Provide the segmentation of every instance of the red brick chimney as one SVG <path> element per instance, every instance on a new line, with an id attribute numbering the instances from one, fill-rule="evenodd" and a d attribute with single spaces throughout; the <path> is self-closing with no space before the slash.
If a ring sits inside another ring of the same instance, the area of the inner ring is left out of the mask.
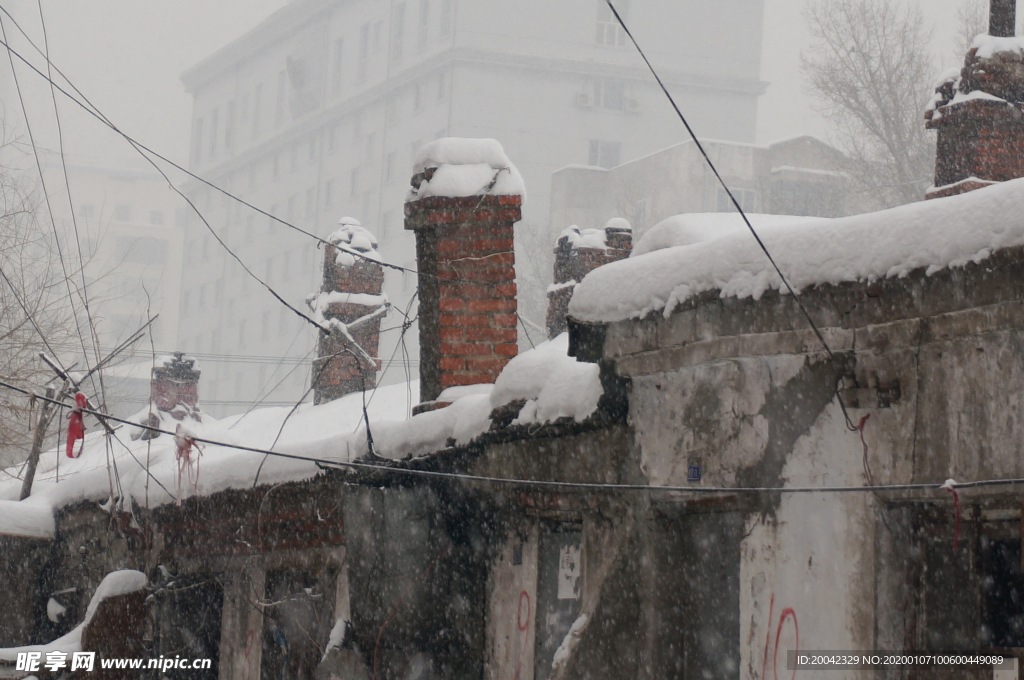
<path id="1" fill-rule="evenodd" d="M 524 191 L 521 177 L 495 140 L 445 138 L 426 145 L 417 156 L 411 190 L 405 206 L 405 228 L 416 232 L 419 277 L 420 399 L 430 403 L 447 387 L 493 382 L 508 361 L 517 354 L 517 310 L 512 227 L 520 218 Z"/>
<path id="2" fill-rule="evenodd" d="M 159 358 L 156 366 L 152 369 L 151 388 L 151 400 L 156 409 L 167 413 L 177 420 L 182 420 L 187 416 L 197 421 L 201 420 L 198 405 L 198 383 L 202 372 L 195 364 L 195 359 L 187 358 L 183 352 L 176 352 L 172 355 Z"/>
<path id="3" fill-rule="evenodd" d="M 613 218 L 601 229 L 580 229 L 574 225 L 562 232 L 554 248 L 555 258 L 553 283 L 548 289 L 549 306 L 547 311 L 546 326 L 549 340 L 567 330 L 566 318 L 569 304 L 575 285 L 581 281 L 586 274 L 600 266 L 628 257 L 632 249 L 632 227 L 624 218 Z"/>
<path id="4" fill-rule="evenodd" d="M 326 245 L 323 268 L 323 281 L 320 291 L 306 299 L 316 320 L 326 325 L 333 319 L 344 324 L 355 343 L 372 358 L 373 365 L 341 334 L 319 332 L 318 358 L 313 361 L 312 382 L 314 390 L 314 403 L 318 404 L 333 400 L 350 393 L 373 388 L 380 365 L 378 350 L 381 318 L 388 301 L 382 290 L 384 276 L 376 250 L 377 240 L 353 218 L 345 217 L 339 221 L 340 227 L 327 239 L 331 245 Z"/>
<path id="5" fill-rule="evenodd" d="M 976 38 L 959 73 L 953 73 L 939 86 L 926 114 L 926 128 L 938 130 L 934 187 L 927 192 L 926 198 L 936 198 L 964 193 L 996 183 L 1024 177 L 1024 116 L 1020 110 L 1024 98 L 1024 42 L 1014 38 L 1015 0 L 990 0 L 990 34 Z"/>
<path id="6" fill-rule="evenodd" d="M 130 437 L 134 440 L 148 440 L 160 436 L 158 429 L 163 429 L 164 415 L 187 424 L 187 420 L 201 422 L 202 418 L 198 403 L 198 384 L 201 372 L 194 359 L 187 357 L 182 351 L 157 358 L 151 372 L 151 387 L 150 406 L 132 418 L 141 428 L 131 430 Z"/>

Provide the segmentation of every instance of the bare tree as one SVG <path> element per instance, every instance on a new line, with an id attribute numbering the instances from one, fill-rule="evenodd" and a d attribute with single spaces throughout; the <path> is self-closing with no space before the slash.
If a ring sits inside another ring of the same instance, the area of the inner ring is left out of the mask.
<path id="1" fill-rule="evenodd" d="M 54 254 L 52 228 L 41 218 L 40 201 L 36 183 L 30 175 L 8 167 L 0 167 L 0 315 L 0 381 L 42 394 L 44 384 L 53 377 L 53 372 L 40 361 L 39 352 L 65 352 L 76 332 L 73 315 L 67 301 L 67 287 L 61 267 Z M 27 455 L 33 434 L 33 414 L 39 407 L 23 395 L 5 388 L 0 388 L 0 467 L 22 460 Z M 10 149 L 12 142 L 4 137 L 0 152 Z M 0 136 L 5 132 L 0 120 Z"/>
<path id="2" fill-rule="evenodd" d="M 847 169 L 853 190 L 860 193 L 865 206 L 883 208 L 921 200 L 932 178 L 934 166 L 934 137 L 925 130 L 922 115 L 930 97 L 935 71 L 929 49 L 931 30 L 926 26 L 919 6 L 891 0 L 810 0 L 804 12 L 814 43 L 811 53 L 800 56 L 807 91 L 821 103 L 819 109 L 832 125 L 836 142 L 849 157 Z"/>
<path id="3" fill-rule="evenodd" d="M 957 11 L 957 19 L 952 56 L 954 63 L 962 64 L 965 56 L 976 36 L 987 33 L 989 29 L 989 22 L 990 0 L 963 0 Z M 1018 18 L 1016 32 L 1020 36 L 1023 16 Z"/>

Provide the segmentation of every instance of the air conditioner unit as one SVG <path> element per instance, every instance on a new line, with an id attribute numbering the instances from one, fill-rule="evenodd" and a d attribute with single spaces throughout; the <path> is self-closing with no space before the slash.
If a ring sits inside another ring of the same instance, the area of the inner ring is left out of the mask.
<path id="1" fill-rule="evenodd" d="M 594 97 L 592 93 L 586 92 L 582 92 L 577 95 L 576 105 L 582 107 L 592 107 L 594 104 Z"/>
<path id="2" fill-rule="evenodd" d="M 623 110 L 627 112 L 634 113 L 638 113 L 640 108 L 638 100 L 634 98 L 625 98 L 623 104 Z"/>

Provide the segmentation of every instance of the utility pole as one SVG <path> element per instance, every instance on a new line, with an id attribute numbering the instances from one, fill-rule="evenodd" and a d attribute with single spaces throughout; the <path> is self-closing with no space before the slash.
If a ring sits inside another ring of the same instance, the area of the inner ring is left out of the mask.
<path id="1" fill-rule="evenodd" d="M 30 494 L 36 469 L 47 430 L 53 411 L 51 400 L 55 398 L 55 388 L 47 386 L 45 394 L 46 398 L 41 405 L 26 469 L 20 496 L 20 500 L 26 499 Z"/>
<path id="2" fill-rule="evenodd" d="M 127 340 L 112 351 L 93 368 L 76 381 L 52 359 L 42 352 L 39 356 L 65 382 L 59 396 L 55 398 L 56 390 L 50 386 L 46 387 L 45 398 L 41 407 L 25 472 L 20 500 L 24 500 L 30 495 L 35 473 L 49 424 L 56 412 L 53 406 L 53 401 L 62 402 L 77 391 L 80 384 L 90 375 L 99 370 L 120 352 L 143 337 L 144 330 L 154 322 L 159 315 L 155 315 Z M 107 432 L 112 434 L 113 430 L 107 421 L 98 415 L 97 418 Z"/>

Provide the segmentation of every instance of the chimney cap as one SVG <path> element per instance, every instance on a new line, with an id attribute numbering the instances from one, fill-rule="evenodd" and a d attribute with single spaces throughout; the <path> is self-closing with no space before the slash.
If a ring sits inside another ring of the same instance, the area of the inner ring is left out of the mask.
<path id="1" fill-rule="evenodd" d="M 343 245 L 352 250 L 364 253 L 368 253 L 377 250 L 378 242 L 373 233 L 361 226 L 360 222 L 354 218 L 346 216 L 339 220 L 339 228 L 332 233 L 327 239 L 332 245 Z"/>

